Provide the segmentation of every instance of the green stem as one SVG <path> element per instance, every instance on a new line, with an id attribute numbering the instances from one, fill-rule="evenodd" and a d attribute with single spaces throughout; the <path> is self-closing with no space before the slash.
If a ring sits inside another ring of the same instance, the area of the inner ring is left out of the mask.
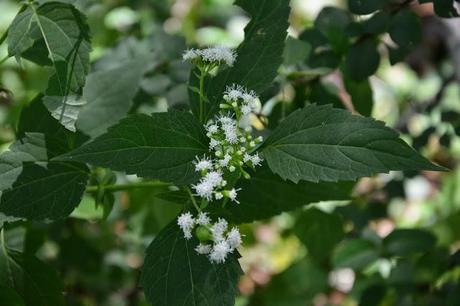
<path id="1" fill-rule="evenodd" d="M 2 59 L 0 61 L 0 65 L 1 65 L 6 61 L 9 59 L 9 55 L 7 55 Z"/>
<path id="2" fill-rule="evenodd" d="M 199 97 L 199 108 L 200 106 L 199 114 L 199 118 L 200 122 L 204 123 L 204 81 L 206 74 L 206 73 L 205 69 L 201 68 L 200 69 L 200 75 L 199 82 L 200 80 L 199 88 L 200 92 Z"/>
<path id="3" fill-rule="evenodd" d="M 197 204 L 195 199 L 189 187 L 185 187 L 186 190 L 189 195 L 190 198 L 193 205 L 198 212 L 201 212 L 201 210 Z"/>
<path id="4" fill-rule="evenodd" d="M 3 34 L 0 39 L 0 44 L 1 46 L 6 39 L 8 35 L 8 28 Z"/>
<path id="5" fill-rule="evenodd" d="M 127 190 L 140 188 L 161 187 L 165 187 L 170 185 L 169 183 L 161 182 L 156 181 L 158 182 L 142 182 L 127 184 L 110 185 L 100 186 L 89 186 L 86 188 L 86 192 L 90 193 L 92 192 L 96 192 L 101 189 L 103 189 L 106 191 L 114 192 Z"/>

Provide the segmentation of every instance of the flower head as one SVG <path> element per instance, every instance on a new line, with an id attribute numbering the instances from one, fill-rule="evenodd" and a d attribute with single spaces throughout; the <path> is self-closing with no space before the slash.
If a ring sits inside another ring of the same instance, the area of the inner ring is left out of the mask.
<path id="1" fill-rule="evenodd" d="M 193 228 L 195 225 L 195 221 L 191 213 L 187 212 L 182 214 L 178 217 L 177 223 L 178 225 L 182 230 L 186 239 L 191 239 L 192 237 L 191 232 Z"/>
<path id="2" fill-rule="evenodd" d="M 211 232 L 213 236 L 213 240 L 216 242 L 221 241 L 225 239 L 224 236 L 225 231 L 227 230 L 228 224 L 226 220 L 222 218 L 219 218 L 217 222 L 211 227 Z"/>
<path id="3" fill-rule="evenodd" d="M 206 226 L 210 224 L 211 222 L 211 220 L 206 212 L 200 212 L 197 219 L 196 220 L 196 224 Z"/>
<path id="4" fill-rule="evenodd" d="M 203 159 L 196 158 L 198 159 L 194 162 L 195 166 L 195 170 L 198 172 L 205 170 L 209 170 L 212 169 L 213 165 L 212 160 L 209 159 L 205 157 L 201 158 Z"/>
<path id="5" fill-rule="evenodd" d="M 207 181 L 200 181 L 198 184 L 194 185 L 192 185 L 192 187 L 195 191 L 197 195 L 208 200 L 211 200 L 212 198 L 213 193 L 214 189 L 215 186 L 211 183 Z"/>
<path id="6" fill-rule="evenodd" d="M 192 61 L 196 60 L 201 57 L 201 53 L 200 50 L 194 49 L 188 49 L 183 53 L 183 57 L 182 55 L 184 61 Z"/>
<path id="7" fill-rule="evenodd" d="M 195 249 L 196 252 L 201 255 L 209 255 L 207 254 L 211 253 L 212 248 L 211 245 L 204 244 L 200 243 Z"/>
<path id="8" fill-rule="evenodd" d="M 214 263 L 221 263 L 225 262 L 227 256 L 231 251 L 231 249 L 228 244 L 227 241 L 224 240 L 217 243 L 213 246 L 212 251 L 209 256 L 210 261 Z"/>
<path id="9" fill-rule="evenodd" d="M 227 237 L 227 242 L 229 246 L 232 250 L 237 248 L 242 244 L 242 240 L 241 235 L 238 229 L 239 228 L 234 227 L 228 232 Z"/>
<path id="10" fill-rule="evenodd" d="M 208 183 L 212 185 L 214 187 L 219 186 L 222 182 L 223 181 L 222 174 L 220 171 L 212 171 L 208 173 L 207 173 L 204 178 L 203 181 Z"/>
<path id="11" fill-rule="evenodd" d="M 224 62 L 227 66 L 232 67 L 236 59 L 236 55 L 235 51 L 227 47 L 220 46 L 218 47 L 214 47 L 203 49 L 201 51 L 201 57 L 203 61 L 208 62 Z"/>

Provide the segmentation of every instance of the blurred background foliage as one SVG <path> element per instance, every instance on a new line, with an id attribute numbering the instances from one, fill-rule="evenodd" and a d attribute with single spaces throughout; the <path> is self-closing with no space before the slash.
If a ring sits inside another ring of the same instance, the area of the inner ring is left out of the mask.
<path id="1" fill-rule="evenodd" d="M 351 201 L 314 203 L 302 209 L 241 227 L 246 236 L 241 262 L 246 275 L 239 282 L 241 292 L 237 306 L 315 306 L 338 305 L 361 306 L 408 305 L 451 306 L 460 305 L 460 148 L 460 20 L 451 17 L 454 11 L 449 1 L 436 1 L 437 4 L 393 0 L 383 9 L 379 0 L 292 0 L 289 35 L 284 54 L 284 63 L 273 87 L 262 94 L 263 108 L 257 119 L 262 127 L 272 128 L 291 111 L 308 103 L 329 104 L 381 120 L 400 131 L 406 140 L 426 156 L 452 171 L 443 173 L 393 173 L 360 180 L 354 185 Z M 64 282 L 67 305 L 102 306 L 147 305 L 137 283 L 145 249 L 152 238 L 181 210 L 180 199 L 170 197 L 161 183 L 157 187 L 109 193 L 91 188 L 69 220 L 52 223 L 17 222 L 6 225 L 5 235 L 8 246 L 36 256 L 56 268 Z M 188 101 L 186 84 L 191 68 L 180 60 L 186 46 L 226 45 L 234 47 L 244 38 L 243 30 L 250 18 L 228 0 L 67 0 L 87 15 L 93 42 L 92 61 L 94 70 L 106 70 L 117 66 L 121 61 L 142 58 L 147 73 L 142 78 L 130 112 L 163 111 L 169 107 L 186 108 Z M 17 62 L 12 58 L 1 62 L 0 70 L 0 151 L 4 150 L 14 141 L 20 112 L 38 93 L 45 91 L 51 71 L 27 61 Z M 0 33 L 4 33 L 21 6 L 15 0 L 1 0 L 0 5 Z M 112 173 L 102 169 L 93 174 L 93 185 L 136 181 L 136 177 Z M 0 48 L 0 60 L 7 55 L 4 43 Z"/>

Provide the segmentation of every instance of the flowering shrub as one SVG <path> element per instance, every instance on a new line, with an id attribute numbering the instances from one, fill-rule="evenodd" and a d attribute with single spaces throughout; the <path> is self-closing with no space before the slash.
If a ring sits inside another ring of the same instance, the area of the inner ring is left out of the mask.
<path id="1" fill-rule="evenodd" d="M 153 191 L 155 199 L 180 204 L 180 208 L 156 234 L 147 247 L 138 283 L 149 303 L 156 306 L 197 305 L 235 306 L 239 280 L 243 274 L 239 261 L 246 237 L 239 225 L 265 219 L 321 201 L 360 201 L 351 192 L 355 180 L 393 171 L 444 171 L 448 169 L 430 161 L 402 139 L 397 131 L 371 116 L 361 91 L 370 90 L 369 79 L 381 63 L 377 39 L 388 30 L 396 46 L 381 45 L 403 57 L 411 52 L 417 40 L 406 33 L 400 34 L 401 25 L 418 26 L 418 17 L 407 9 L 407 3 L 377 1 L 349 1 L 350 12 L 358 16 L 380 11 L 363 21 L 352 22 L 350 13 L 329 7 L 320 12 L 313 28 L 306 30 L 296 39 L 287 36 L 290 7 L 288 0 L 253 1 L 237 0 L 236 4 L 251 16 L 242 42 L 235 50 L 224 46 L 185 49 L 185 45 L 174 40 L 150 46 L 131 40 L 91 62 L 92 39 L 85 14 L 67 1 L 30 1 L 24 3 L 1 40 L 8 48 L 7 60 L 14 57 L 18 63 L 29 61 L 51 70 L 46 88 L 21 109 L 14 141 L 0 156 L 0 223 L 2 230 L 0 261 L 0 300 L 17 301 L 10 305 L 64 305 L 63 286 L 56 272 L 40 261 L 26 249 L 36 247 L 32 237 L 22 252 L 11 249 L 4 236 L 10 227 L 32 228 L 38 224 L 58 221 L 81 214 L 85 201 L 89 199 L 102 209 L 102 219 L 109 216 L 115 201 L 114 192 L 143 188 Z M 312 208 L 301 214 L 295 228 L 318 267 L 325 268 L 334 265 L 359 269 L 383 256 L 399 256 L 426 251 L 436 243 L 429 233 L 407 230 L 392 232 L 381 244 L 381 255 L 369 240 L 354 237 L 349 244 L 340 245 L 334 258 L 330 255 L 345 235 L 343 220 L 334 213 Z M 331 104 L 327 101 L 305 99 L 306 89 L 299 90 L 293 103 L 283 103 L 278 115 L 273 101 L 280 90 L 271 91 L 274 82 L 297 89 L 297 84 L 319 79 L 332 71 L 341 76 L 355 103 Z M 187 94 L 185 105 L 169 104 L 165 110 L 147 98 L 156 96 L 157 87 L 169 68 L 177 66 L 187 77 L 171 77 Z M 456 15 L 448 0 L 442 5 L 435 1 L 436 10 L 443 15 Z M 332 271 L 333 279 L 349 276 L 346 271 Z M 378 18 L 391 19 L 392 26 L 388 26 Z M 293 71 L 296 64 L 306 71 Z"/>

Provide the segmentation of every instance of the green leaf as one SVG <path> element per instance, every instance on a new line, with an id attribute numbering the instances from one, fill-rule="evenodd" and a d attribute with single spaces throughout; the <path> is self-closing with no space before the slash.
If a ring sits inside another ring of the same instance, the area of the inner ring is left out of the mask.
<path id="1" fill-rule="evenodd" d="M 8 305 L 47 306 L 51 305 L 56 306 L 64 305 L 64 300 L 62 295 L 63 287 L 56 271 L 46 264 L 42 262 L 35 257 L 12 250 L 7 247 L 3 239 L 0 242 L 0 282 L 3 286 L 7 286 L 21 296 L 25 303 L 16 302 L 16 304 L 8 303 L 5 304 L 5 296 L 1 294 L 2 305 Z M 18 301 L 17 295 L 13 301 Z M 14 297 L 14 295 L 9 296 Z"/>
<path id="2" fill-rule="evenodd" d="M 206 256 L 197 254 L 194 249 L 199 242 L 196 238 L 187 241 L 174 220 L 156 238 L 150 245 L 147 250 L 140 282 L 147 298 L 154 306 L 180 306 L 187 305 L 196 306 L 201 305 L 224 306 L 234 306 L 237 293 L 237 283 L 239 276 L 243 273 L 240 267 L 235 253 L 231 254 L 223 264 L 211 264 Z"/>
<path id="3" fill-rule="evenodd" d="M 102 134 L 109 127 L 116 123 L 121 119 L 126 116 L 132 106 L 133 99 L 140 86 L 141 79 L 144 73 L 145 57 L 140 58 L 142 59 L 131 60 L 124 63 L 116 68 L 92 73 L 88 75 L 85 87 L 83 89 L 83 98 L 87 103 L 81 110 L 79 117 L 76 123 L 77 128 L 86 134 L 93 137 Z"/>
<path id="4" fill-rule="evenodd" d="M 294 229 L 295 233 L 306 246 L 310 255 L 319 260 L 327 259 L 335 247 L 344 237 L 344 226 L 340 215 L 333 213 L 327 213 L 315 208 L 311 208 L 302 213 L 298 218 Z"/>
<path id="5" fill-rule="evenodd" d="M 423 170 L 442 171 L 442 168 L 431 163 L 419 154 L 398 137 L 398 133 L 387 127 L 383 123 L 370 118 L 355 116 L 344 110 L 335 109 L 330 106 L 324 106 L 308 105 L 308 106 L 291 114 L 271 134 L 261 148 L 271 170 L 279 175 L 284 179 L 288 179 L 296 183 L 300 180 L 315 181 L 327 181 L 354 180 L 360 177 L 369 176 L 379 173 L 385 173 L 391 170 Z"/>
<path id="6" fill-rule="evenodd" d="M 2 302 L 6 305 L 11 306 L 25 306 L 24 300 L 21 297 L 18 293 L 12 289 L 8 287 L 1 285 L 0 286 L 0 297 L 2 298 Z"/>
<path id="7" fill-rule="evenodd" d="M 347 49 L 348 45 L 348 38 L 346 34 L 345 30 L 351 21 L 351 17 L 349 13 L 342 9 L 335 7 L 329 7 L 322 8 L 316 19 L 314 24 L 317 29 L 326 37 L 331 45 L 333 50 L 338 54 L 342 54 Z"/>
<path id="8" fill-rule="evenodd" d="M 31 4 L 21 10 L 12 23 L 9 29 L 7 39 L 9 56 L 26 57 L 25 53 L 43 53 L 43 50 L 36 50 L 36 48 L 46 48 L 49 57 L 52 62 L 56 72 L 55 76 L 51 78 L 51 82 L 56 81 L 58 86 L 58 90 L 61 96 L 66 96 L 70 90 L 77 90 L 84 85 L 85 77 L 89 70 L 89 54 L 91 50 L 89 35 L 89 30 L 83 15 L 76 9 L 72 5 L 58 2 L 48 2 L 36 8 L 34 4 Z M 27 58 L 33 61 L 35 58 Z"/>
<path id="9" fill-rule="evenodd" d="M 78 204 L 83 194 L 88 176 L 88 168 L 82 164 L 57 162 L 49 162 L 54 157 L 70 151 L 77 144 L 83 141 L 78 135 L 67 130 L 54 119 L 42 103 L 41 96 L 39 96 L 23 109 L 18 127 L 18 135 L 20 139 L 10 146 L 8 151 L 3 152 L 0 156 L 0 212 L 10 217 L 29 218 L 34 220 L 53 219 L 65 218 Z"/>
<path id="10" fill-rule="evenodd" d="M 371 39 L 366 39 L 356 43 L 348 50 L 345 61 L 345 71 L 350 77 L 356 81 L 362 81 L 375 73 L 379 66 L 380 62 L 380 55 L 378 51 L 376 42 Z"/>
<path id="11" fill-rule="evenodd" d="M 284 65 L 293 65 L 298 64 L 302 62 L 307 59 L 309 55 L 312 48 L 310 44 L 305 41 L 294 38 L 289 36 L 286 42 L 286 46 L 284 50 L 283 56 L 284 60 Z"/>
<path id="12" fill-rule="evenodd" d="M 435 246 L 436 242 L 436 237 L 429 232 L 423 230 L 413 229 L 399 229 L 394 231 L 390 234 L 384 239 L 384 245 L 386 252 L 392 255 L 401 256 L 405 256 L 410 255 L 416 253 L 426 252 L 430 250 Z"/>
<path id="13" fill-rule="evenodd" d="M 358 82 L 353 80 L 346 75 L 345 75 L 343 80 L 345 87 L 351 98 L 354 107 L 356 111 L 358 111 L 361 115 L 369 117 L 372 113 L 373 105 L 373 93 L 371 85 L 368 79 Z"/>
<path id="14" fill-rule="evenodd" d="M 338 248 L 335 251 L 332 259 L 334 267 L 348 267 L 354 269 L 361 269 L 365 267 L 379 258 L 379 251 L 375 245 L 371 242 L 363 239 L 350 239 L 352 240 L 347 240 L 340 244 Z"/>
<path id="15" fill-rule="evenodd" d="M 278 175 L 272 173 L 268 167 L 265 165 L 251 174 L 251 179 L 241 181 L 237 187 L 242 189 L 238 194 L 239 205 L 227 204 L 228 214 L 228 218 L 237 223 L 251 222 L 257 220 L 266 219 L 284 212 L 296 209 L 308 204 L 322 201 L 339 200 L 347 200 L 349 198 L 353 184 L 349 183 L 321 183 L 301 182 L 297 184 L 287 181 L 282 180 Z"/>
<path id="16" fill-rule="evenodd" d="M 245 29 L 245 39 L 236 51 L 238 55 L 234 66 L 224 70 L 212 79 L 208 79 L 205 85 L 205 91 L 210 102 L 205 104 L 205 120 L 208 119 L 219 110 L 219 104 L 226 86 L 235 83 L 245 86 L 249 89 L 260 93 L 267 89 L 277 75 L 277 71 L 283 60 L 282 56 L 288 27 L 288 17 L 290 12 L 289 1 L 285 0 L 262 0 L 255 2 L 251 0 L 238 0 L 234 3 L 241 7 L 253 17 Z M 199 112 L 199 95 L 190 90 L 189 93 L 192 111 L 198 116 Z M 195 75 L 196 71 L 192 71 L 189 85 L 198 87 L 198 79 Z"/>
<path id="17" fill-rule="evenodd" d="M 403 49 L 411 49 L 415 47 L 421 42 L 422 36 L 421 22 L 418 16 L 412 11 L 407 9 L 405 10 L 400 10 L 397 14 L 393 16 L 389 30 L 390 38 Z"/>
<path id="18" fill-rule="evenodd" d="M 387 1 L 385 0 L 348 0 L 348 6 L 351 12 L 355 14 L 361 15 L 365 15 L 370 14 L 380 9 L 385 5 Z"/>
<path id="19" fill-rule="evenodd" d="M 107 132 L 89 143 L 59 158 L 58 160 L 77 161 L 108 168 L 118 171 L 123 171 L 129 174 L 136 174 L 141 177 L 154 178 L 179 184 L 188 184 L 195 181 L 197 177 L 193 163 L 196 156 L 200 156 L 208 152 L 208 140 L 203 127 L 191 113 L 172 110 L 166 113 L 154 113 L 150 116 L 140 114 L 129 116 L 110 128 Z"/>

